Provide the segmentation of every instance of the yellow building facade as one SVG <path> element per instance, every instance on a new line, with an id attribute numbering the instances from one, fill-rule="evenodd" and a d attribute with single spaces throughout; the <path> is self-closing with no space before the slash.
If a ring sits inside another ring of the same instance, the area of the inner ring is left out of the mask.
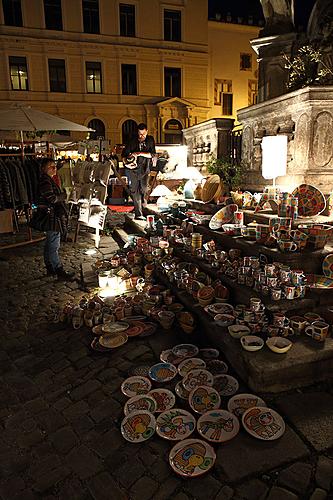
<path id="1" fill-rule="evenodd" d="M 228 99 L 230 113 L 230 97 L 224 97 L 226 86 L 222 88 L 219 102 L 216 81 L 232 80 L 231 92 L 234 96 L 231 116 L 236 117 L 237 107 L 247 106 L 246 80 L 252 79 L 256 69 L 254 53 L 252 53 L 252 72 L 237 71 L 233 66 L 233 60 L 239 61 L 239 52 L 251 53 L 249 40 L 255 37 L 255 28 L 208 21 L 207 2 L 203 0 L 74 0 L 0 0 L 0 106 L 19 102 L 85 125 L 96 126 L 98 135 L 103 135 L 113 143 L 123 143 L 136 124 L 144 121 L 158 142 L 177 142 L 181 129 L 202 122 L 213 116 L 223 116 L 223 106 Z"/>

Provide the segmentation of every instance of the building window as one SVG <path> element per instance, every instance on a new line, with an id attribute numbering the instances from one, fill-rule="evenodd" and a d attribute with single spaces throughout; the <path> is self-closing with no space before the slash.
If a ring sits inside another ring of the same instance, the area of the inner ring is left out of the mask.
<path id="1" fill-rule="evenodd" d="M 248 104 L 251 105 L 257 104 L 258 84 L 257 80 L 248 80 Z"/>
<path id="2" fill-rule="evenodd" d="M 181 12 L 174 10 L 164 10 L 164 40 L 169 41 L 181 41 Z"/>
<path id="3" fill-rule="evenodd" d="M 15 90 L 29 90 L 28 80 L 27 65 L 25 57 L 14 57 L 10 56 L 9 59 L 10 73 L 12 89 Z"/>
<path id="4" fill-rule="evenodd" d="M 49 70 L 50 90 L 52 92 L 66 92 L 66 80 L 65 65 L 65 61 L 61 59 L 48 59 Z"/>
<path id="5" fill-rule="evenodd" d="M 228 116 L 233 115 L 233 102 L 232 85 L 232 81 L 230 80 L 215 79 L 214 90 L 214 105 L 222 105 L 222 114 Z"/>
<path id="6" fill-rule="evenodd" d="M 87 92 L 90 93 L 101 93 L 102 91 L 102 82 L 101 63 L 99 62 L 86 62 L 86 72 Z"/>
<path id="7" fill-rule="evenodd" d="M 53 30 L 63 30 L 62 19 L 62 9 L 61 0 L 44 0 L 44 9 L 45 25 L 46 29 Z"/>
<path id="8" fill-rule="evenodd" d="M 83 28 L 85 33 L 97 34 L 100 33 L 99 18 L 99 4 L 98 0 L 82 0 L 83 22 Z"/>
<path id="9" fill-rule="evenodd" d="M 164 139 L 166 144 L 182 144 L 182 127 L 183 129 L 181 122 L 175 119 L 169 119 L 165 125 L 164 130 Z"/>
<path id="10" fill-rule="evenodd" d="M 240 55 L 240 70 L 243 71 L 251 71 L 252 69 L 252 54 L 242 53 Z"/>
<path id="11" fill-rule="evenodd" d="M 97 140 L 102 137 L 104 140 L 105 138 L 105 126 L 103 122 L 99 119 L 95 118 L 97 119 L 93 119 L 87 124 L 88 128 L 94 129 L 94 132 L 90 132 L 89 135 L 89 139 L 93 140 Z"/>
<path id="12" fill-rule="evenodd" d="M 130 64 L 123 64 L 121 65 L 122 75 L 122 94 L 125 95 L 137 95 L 137 84 L 136 69 L 136 65 Z"/>
<path id="13" fill-rule="evenodd" d="M 164 77 L 165 97 L 181 97 L 181 68 L 175 68 L 165 67 L 164 70 Z"/>
<path id="14" fill-rule="evenodd" d="M 134 120 L 129 119 L 125 121 L 122 125 L 122 142 L 123 144 L 127 144 L 132 137 L 137 136 L 138 131 L 137 124 Z"/>
<path id="15" fill-rule="evenodd" d="M 120 35 L 123 36 L 135 37 L 135 6 L 130 4 L 119 4 L 120 30 Z"/>
<path id="16" fill-rule="evenodd" d="M 4 23 L 5 25 L 14 26 L 23 26 L 22 15 L 21 4 L 21 0 L 2 0 L 4 16 Z"/>

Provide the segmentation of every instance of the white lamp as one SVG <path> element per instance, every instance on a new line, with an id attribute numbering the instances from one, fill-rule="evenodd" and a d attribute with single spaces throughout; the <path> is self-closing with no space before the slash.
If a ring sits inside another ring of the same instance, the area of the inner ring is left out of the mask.
<path id="1" fill-rule="evenodd" d="M 156 186 L 150 195 L 152 197 L 158 197 L 156 204 L 159 209 L 165 208 L 168 209 L 168 205 L 166 202 L 166 197 L 167 197 L 173 194 L 172 193 L 165 185 L 161 184 L 157 186 Z"/>
<path id="2" fill-rule="evenodd" d="M 275 186 L 276 177 L 282 176 L 286 175 L 287 163 L 287 155 L 288 137 L 285 135 L 279 135 L 275 136 L 267 136 L 263 137 L 262 144 L 262 176 L 266 179 L 273 179 L 273 186 Z"/>
<path id="3" fill-rule="evenodd" d="M 193 167 L 188 167 L 184 172 L 184 176 L 183 174 L 184 179 L 188 179 L 188 180 L 184 186 L 184 198 L 187 199 L 193 199 L 194 197 L 194 190 L 196 189 L 196 185 L 195 181 L 201 181 L 203 178 L 203 176 L 198 169 L 192 166 Z"/>

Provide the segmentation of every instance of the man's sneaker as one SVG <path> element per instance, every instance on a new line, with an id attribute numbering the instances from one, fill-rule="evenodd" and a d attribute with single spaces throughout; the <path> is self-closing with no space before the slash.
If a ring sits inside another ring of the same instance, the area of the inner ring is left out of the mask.
<path id="1" fill-rule="evenodd" d="M 63 268 L 59 268 L 55 270 L 59 280 L 73 281 L 75 277 L 75 273 L 73 272 L 69 272 L 65 271 Z"/>

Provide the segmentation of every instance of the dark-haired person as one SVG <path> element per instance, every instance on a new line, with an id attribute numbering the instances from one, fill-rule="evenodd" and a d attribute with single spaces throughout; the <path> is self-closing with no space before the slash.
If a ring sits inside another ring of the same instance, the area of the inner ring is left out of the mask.
<path id="1" fill-rule="evenodd" d="M 138 126 L 138 130 L 137 135 L 130 139 L 130 140 L 124 149 L 122 155 L 124 159 L 124 163 L 130 183 L 130 190 L 134 204 L 135 218 L 141 220 L 145 220 L 142 211 L 142 207 L 146 204 L 145 197 L 146 191 L 147 189 L 148 177 L 152 164 L 152 157 L 156 154 L 154 137 L 148 134 L 147 124 L 141 122 Z"/>
<path id="2" fill-rule="evenodd" d="M 44 210 L 49 213 L 44 250 L 44 261 L 48 275 L 54 275 L 63 280 L 72 280 L 75 273 L 69 273 L 64 270 L 59 257 L 59 251 L 61 236 L 67 232 L 68 215 L 65 203 L 66 196 L 53 178 L 56 176 L 57 168 L 53 159 L 43 159 L 41 166 L 41 173 L 39 185 L 39 195 L 38 210 Z"/>

